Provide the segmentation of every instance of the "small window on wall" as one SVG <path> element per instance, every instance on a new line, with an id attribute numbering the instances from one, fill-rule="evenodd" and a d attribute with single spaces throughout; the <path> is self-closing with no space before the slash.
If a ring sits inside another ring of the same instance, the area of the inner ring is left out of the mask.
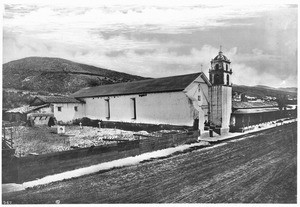
<path id="1" fill-rule="evenodd" d="M 201 97 L 202 96 L 198 95 L 198 101 L 201 101 Z"/>
<path id="2" fill-rule="evenodd" d="M 62 111 L 62 107 L 57 107 L 58 111 L 61 112 Z"/>
<path id="3" fill-rule="evenodd" d="M 226 63 L 226 71 L 228 71 L 228 65 Z"/>
<path id="4" fill-rule="evenodd" d="M 135 98 L 131 98 L 131 105 L 130 103 L 131 107 L 131 115 L 132 119 L 136 119 L 136 99 Z"/>
<path id="5" fill-rule="evenodd" d="M 106 118 L 109 119 L 110 117 L 110 104 L 109 99 L 105 99 L 105 110 Z"/>
<path id="6" fill-rule="evenodd" d="M 74 110 L 77 111 L 78 111 L 78 107 L 76 106 L 74 106 Z"/>

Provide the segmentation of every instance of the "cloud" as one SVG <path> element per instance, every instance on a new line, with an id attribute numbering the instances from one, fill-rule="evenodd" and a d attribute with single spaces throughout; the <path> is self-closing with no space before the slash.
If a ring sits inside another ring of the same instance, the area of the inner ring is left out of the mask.
<path id="1" fill-rule="evenodd" d="M 90 8 L 84 7 L 62 8 L 58 6 L 41 6 L 38 10 L 36 6 L 32 6 L 6 5 L 6 13 L 10 14 L 14 14 L 14 18 L 4 20 L 5 27 L 21 26 L 27 29 L 48 28 L 62 29 L 64 25 L 69 29 L 85 29 L 100 28 L 104 31 L 140 30 L 151 32 L 176 33 L 186 32 L 190 29 L 200 28 L 205 29 L 212 27 L 225 26 L 232 26 L 231 21 L 224 20 L 231 20 L 235 18 L 242 18 L 257 17 L 260 12 L 272 10 L 278 8 L 278 6 L 259 7 L 259 8 L 251 6 L 244 7 L 238 6 L 176 6 L 168 5 L 168 7 L 156 6 L 105 6 L 101 6 Z M 23 11 L 27 11 L 25 16 Z M 242 22 L 238 24 L 244 24 Z"/>
<path id="2" fill-rule="evenodd" d="M 265 85 L 275 87 L 285 87 L 296 86 L 293 84 L 297 83 L 297 75 L 295 74 L 287 74 L 284 78 L 280 76 L 279 76 L 275 73 L 262 71 L 257 68 L 252 67 L 248 65 L 240 63 L 233 63 L 231 67 L 232 67 L 233 72 L 232 79 L 233 83 L 239 85 L 247 85 L 251 86 L 260 85 Z"/>
<path id="3" fill-rule="evenodd" d="M 120 71 L 150 77 L 157 77 L 181 74 L 200 71 L 202 66 L 203 71 L 207 73 L 210 66 L 210 61 L 218 52 L 217 44 L 227 44 L 223 53 L 232 60 L 236 84 L 279 84 L 294 85 L 298 82 L 294 77 L 297 71 L 297 31 L 295 25 L 298 10 L 288 5 L 269 5 L 265 6 L 249 5 L 200 5 L 196 2 L 183 2 L 155 4 L 149 1 L 144 4 L 139 3 L 135 4 L 116 2 L 110 2 L 106 5 L 69 4 L 19 5 L 6 4 L 3 25 L 3 58 L 5 62 L 29 56 L 38 56 L 59 57 L 75 61 Z M 261 34 L 252 34 L 252 27 Z M 256 77 L 256 80 L 246 80 L 250 77 Z M 283 69 L 290 73 L 282 73 Z M 224 36 L 225 28 L 228 32 Z"/>

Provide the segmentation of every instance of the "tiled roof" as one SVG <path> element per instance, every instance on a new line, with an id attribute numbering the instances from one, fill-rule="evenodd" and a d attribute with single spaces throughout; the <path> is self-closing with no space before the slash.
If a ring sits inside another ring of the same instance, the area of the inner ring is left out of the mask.
<path id="1" fill-rule="evenodd" d="M 33 106 L 25 105 L 21 107 L 16 108 L 6 111 L 6 113 L 18 113 L 25 114 L 38 109 L 48 106 L 48 104 L 44 104 L 44 105 L 37 106 Z"/>
<path id="2" fill-rule="evenodd" d="M 248 114 L 259 113 L 263 113 L 275 111 L 280 111 L 278 110 L 280 109 L 276 108 L 272 107 L 274 108 L 259 108 L 243 109 L 239 109 L 233 112 L 233 114 Z"/>
<path id="3" fill-rule="evenodd" d="M 244 109 L 259 108 L 263 108 L 278 107 L 278 103 L 273 101 L 267 102 L 243 102 L 233 101 L 232 103 L 232 107 L 235 109 Z"/>
<path id="4" fill-rule="evenodd" d="M 85 97 L 109 96 L 118 95 L 140 94 L 145 93 L 166 92 L 179 91 L 183 90 L 196 79 L 199 75 L 209 84 L 207 77 L 202 73 L 193 73 L 195 74 L 182 75 L 178 76 L 166 77 L 162 78 L 150 79 L 139 81 L 130 82 L 114 84 L 92 87 L 83 89 L 71 95 L 76 98 Z"/>
<path id="5" fill-rule="evenodd" d="M 40 99 L 42 102 L 47 103 L 80 103 L 82 102 L 72 97 L 60 96 L 37 96 L 36 98 Z"/>
<path id="6" fill-rule="evenodd" d="M 27 116 L 34 117 L 54 117 L 54 113 L 31 113 Z"/>

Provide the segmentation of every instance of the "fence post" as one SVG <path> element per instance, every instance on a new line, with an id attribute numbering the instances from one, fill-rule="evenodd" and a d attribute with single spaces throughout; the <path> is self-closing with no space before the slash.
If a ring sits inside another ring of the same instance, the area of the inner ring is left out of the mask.
<path id="1" fill-rule="evenodd" d="M 11 148 L 13 148 L 13 140 L 12 142 L 13 138 L 13 134 L 12 136 L 13 131 L 12 133 L 13 129 L 12 127 L 11 129 L 11 141 L 10 139 Z"/>
<path id="2" fill-rule="evenodd" d="M 4 136 L 4 141 L 6 139 L 6 135 L 5 130 L 6 132 L 5 126 L 3 127 L 4 129 L 3 128 Z"/>

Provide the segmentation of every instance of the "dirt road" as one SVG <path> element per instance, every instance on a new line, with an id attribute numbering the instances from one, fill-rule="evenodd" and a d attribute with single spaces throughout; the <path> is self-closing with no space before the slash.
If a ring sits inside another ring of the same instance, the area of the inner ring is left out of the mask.
<path id="1" fill-rule="evenodd" d="M 296 152 L 297 148 L 296 123 L 260 132 L 254 135 L 247 135 L 243 138 L 221 143 L 208 148 L 197 150 L 165 159 L 142 163 L 138 165 L 113 170 L 62 182 L 55 183 L 18 192 L 4 194 L 2 200 L 10 201 L 14 204 L 21 203 L 54 203 L 58 200 L 62 203 L 296 203 L 296 163 Z"/>

